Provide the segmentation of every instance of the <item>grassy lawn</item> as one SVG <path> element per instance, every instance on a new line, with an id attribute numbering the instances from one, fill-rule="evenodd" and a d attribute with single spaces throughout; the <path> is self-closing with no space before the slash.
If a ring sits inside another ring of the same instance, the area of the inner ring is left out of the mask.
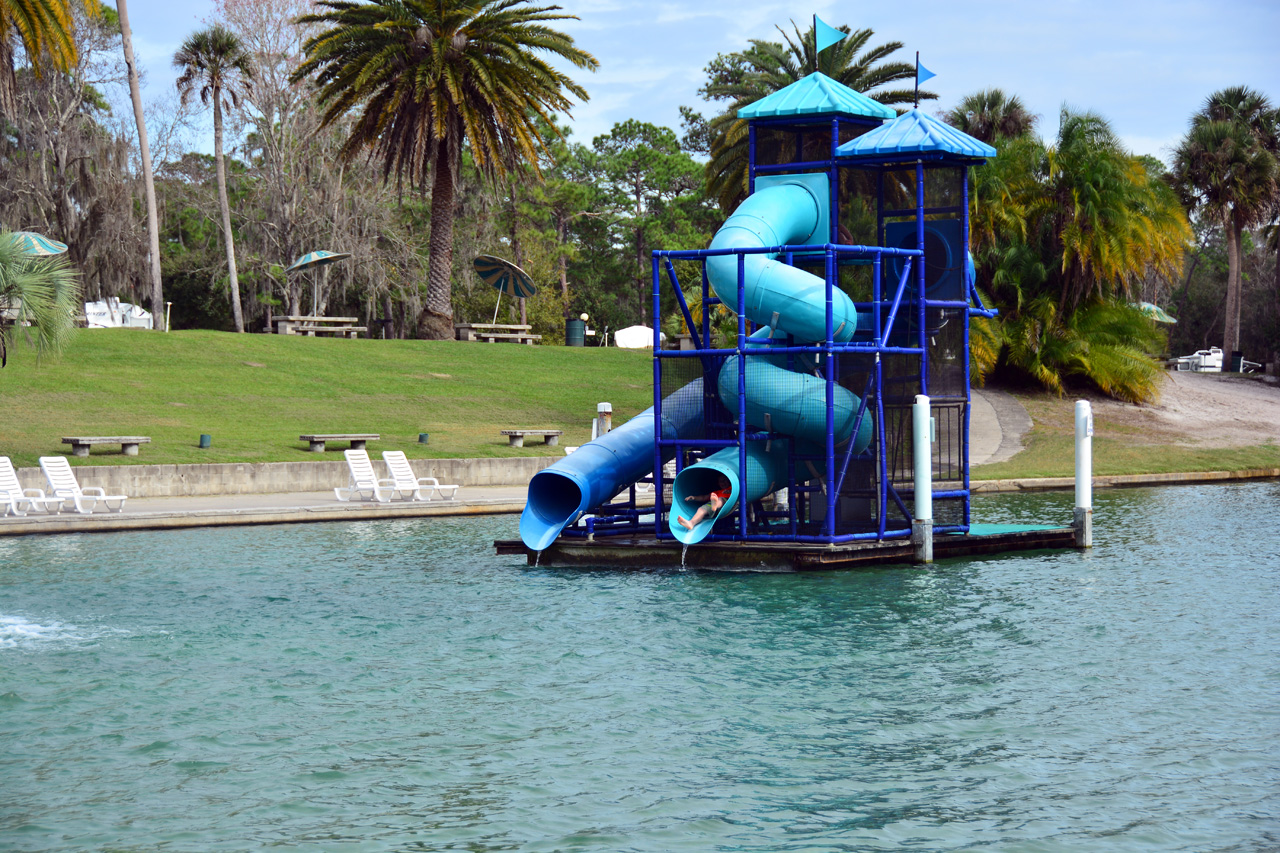
<path id="1" fill-rule="evenodd" d="M 9 366 L 0 371 L 0 452 L 19 466 L 35 466 L 39 456 L 69 454 L 59 439 L 69 435 L 146 435 L 152 438 L 137 457 L 123 457 L 118 446 L 98 446 L 81 464 L 146 464 L 317 460 L 298 436 L 305 433 L 372 432 L 382 436 L 369 450 L 401 449 L 413 458 L 563 455 L 562 448 L 547 448 L 536 439 L 521 449 L 510 448 L 500 428 L 562 428 L 562 445 L 587 442 L 597 402 L 612 402 L 615 421 L 622 422 L 651 405 L 652 363 L 648 352 L 601 348 L 538 347 L 456 342 L 358 340 L 194 331 L 161 334 L 129 329 L 79 330 L 61 358 L 36 363 L 33 351 L 20 344 L 10 349 Z M 212 435 L 212 448 L 198 449 L 201 433 Z M 419 432 L 431 434 L 428 446 L 417 443 Z M 332 449 L 323 458 L 341 459 Z"/>
<path id="2" fill-rule="evenodd" d="M 1131 424 L 1115 422 L 1104 416 L 1095 415 L 1095 432 L 1092 443 L 1094 475 L 1112 475 L 1230 471 L 1280 467 L 1280 446 L 1273 443 L 1245 447 L 1219 448 L 1171 443 L 1171 436 L 1152 433 Z M 1033 420 L 1033 429 L 1024 439 L 1024 450 L 1006 462 L 976 466 L 971 471 L 974 480 L 1012 479 L 1074 476 L 1074 398 L 1014 393 Z"/>
<path id="3" fill-rule="evenodd" d="M 651 406 L 652 362 L 647 351 L 448 342 L 357 340 L 193 331 L 160 334 L 124 329 L 79 330 L 62 358 L 37 364 L 33 352 L 21 344 L 10 350 L 9 366 L 0 371 L 0 452 L 21 467 L 35 466 L 40 455 L 68 455 L 64 435 L 148 435 L 154 440 L 136 457 L 123 457 L 118 446 L 98 446 L 83 464 L 149 464 L 219 462 L 312 461 L 318 459 L 297 436 L 304 433 L 373 432 L 383 436 L 370 450 L 401 449 L 414 458 L 562 455 L 562 448 L 547 448 L 535 439 L 521 449 L 510 448 L 500 428 L 562 428 L 562 445 L 585 443 L 598 401 L 612 402 L 616 424 Z M 1219 449 L 1175 445 L 1170 438 L 1098 417 L 1094 442 L 1094 469 L 1097 474 L 1162 473 L 1280 467 L 1280 445 Z M 1008 462 L 974 467 L 975 480 L 1073 475 L 1073 401 L 1045 395 L 1016 394 L 1035 422 L 1025 450 Z M 197 448 L 202 432 L 213 436 L 211 449 Z M 431 434 L 428 446 L 416 442 L 420 431 Z M 340 459 L 337 446 L 322 458 Z"/>

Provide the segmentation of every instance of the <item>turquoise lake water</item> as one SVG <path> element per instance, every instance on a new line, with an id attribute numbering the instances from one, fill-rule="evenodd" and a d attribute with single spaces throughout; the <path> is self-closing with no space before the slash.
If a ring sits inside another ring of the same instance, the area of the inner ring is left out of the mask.
<path id="1" fill-rule="evenodd" d="M 0 850 L 232 851 L 270 849 L 342 851 L 1272 851 L 1280 849 L 1280 482 L 1097 492 L 1094 549 L 807 575 L 547 570 L 493 554 L 492 540 L 517 536 L 514 516 L 0 539 Z M 974 514 L 983 522 L 1069 522 L 1070 494 L 982 497 Z"/>

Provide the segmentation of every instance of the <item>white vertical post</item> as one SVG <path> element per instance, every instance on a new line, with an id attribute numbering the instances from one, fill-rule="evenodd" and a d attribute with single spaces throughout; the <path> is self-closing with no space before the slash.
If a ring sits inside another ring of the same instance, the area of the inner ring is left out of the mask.
<path id="1" fill-rule="evenodd" d="M 1093 419 L 1090 402 L 1080 399 L 1075 405 L 1075 493 L 1074 526 L 1076 534 L 1076 543 L 1078 547 L 1092 547 L 1092 474 L 1091 443 L 1093 432 Z"/>
<path id="2" fill-rule="evenodd" d="M 606 402 L 602 402 L 597 404 L 597 418 L 599 422 L 599 434 L 604 435 L 611 431 L 611 416 L 612 410 L 611 403 Z"/>
<path id="3" fill-rule="evenodd" d="M 914 518 L 912 526 L 912 537 L 916 562 L 931 563 L 933 559 L 932 457 L 933 431 L 930 400 L 927 395 L 917 395 L 912 410 L 913 424 L 914 480 Z"/>

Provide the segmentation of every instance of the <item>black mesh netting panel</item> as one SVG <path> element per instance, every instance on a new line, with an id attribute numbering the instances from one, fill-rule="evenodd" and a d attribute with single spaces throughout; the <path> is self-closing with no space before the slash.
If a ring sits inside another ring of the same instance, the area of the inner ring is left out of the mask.
<path id="1" fill-rule="evenodd" d="M 684 420 L 685 413 L 681 407 L 686 407 L 702 405 L 702 395 L 676 393 L 690 384 L 703 378 L 703 360 L 698 358 L 669 358 L 662 358 L 661 369 L 663 405 L 663 415 L 679 420 Z"/>

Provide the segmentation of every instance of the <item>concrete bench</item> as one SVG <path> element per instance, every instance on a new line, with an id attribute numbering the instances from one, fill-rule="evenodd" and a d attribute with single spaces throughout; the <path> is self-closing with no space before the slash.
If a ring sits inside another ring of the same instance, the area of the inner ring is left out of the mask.
<path id="1" fill-rule="evenodd" d="M 455 325 L 455 336 L 460 341 L 477 341 L 493 343 L 500 342 L 512 342 L 530 345 L 540 342 L 542 335 L 531 334 L 531 325 L 523 324 L 467 323 Z"/>
<path id="2" fill-rule="evenodd" d="M 367 441 L 380 440 L 380 434 L 305 434 L 299 436 L 300 440 L 310 442 L 309 450 L 313 452 L 324 453 L 326 442 L 337 441 L 349 441 L 351 449 L 365 449 Z"/>
<path id="3" fill-rule="evenodd" d="M 528 345 L 533 345 L 541 341 L 542 336 L 530 334 L 482 333 L 476 333 L 476 339 L 482 342 L 494 343 L 499 342 L 513 342 Z"/>
<path id="4" fill-rule="evenodd" d="M 61 438 L 62 443 L 71 445 L 73 455 L 77 457 L 88 457 L 90 453 L 90 446 L 97 444 L 120 444 L 124 455 L 135 456 L 139 455 L 139 444 L 151 443 L 151 438 L 144 436 L 79 436 Z"/>
<path id="5" fill-rule="evenodd" d="M 366 326 L 330 326 L 308 325 L 300 325 L 295 327 L 295 332 L 309 336 L 328 334 L 357 338 L 360 333 L 368 331 Z"/>
<path id="6" fill-rule="evenodd" d="M 361 332 L 367 331 L 367 327 L 354 325 L 359 322 L 359 317 L 331 317 L 300 315 L 277 315 L 268 318 L 266 329 L 268 333 L 274 331 L 279 334 L 314 336 L 318 334 L 330 334 L 346 336 L 354 338 Z"/>
<path id="7" fill-rule="evenodd" d="M 562 430 L 522 429 L 513 429 L 511 430 L 500 430 L 500 434 L 507 436 L 509 441 L 509 445 L 513 447 L 523 447 L 525 436 L 542 436 L 545 444 L 551 446 L 557 446 L 559 437 L 563 434 Z"/>

